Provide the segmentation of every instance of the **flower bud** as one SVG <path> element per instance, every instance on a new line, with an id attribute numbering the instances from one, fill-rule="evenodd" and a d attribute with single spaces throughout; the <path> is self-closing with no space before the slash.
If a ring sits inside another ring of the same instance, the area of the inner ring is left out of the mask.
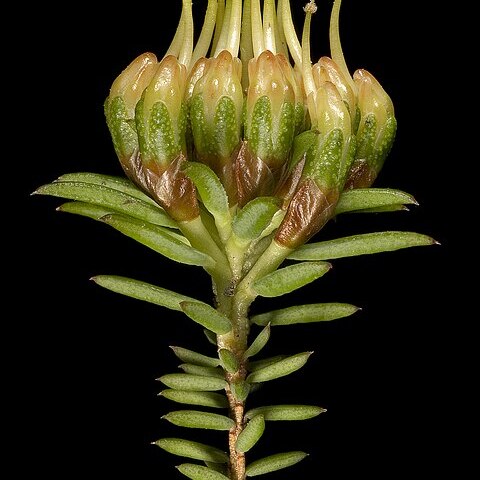
<path id="1" fill-rule="evenodd" d="M 349 173 L 347 188 L 362 188 L 369 187 L 377 177 L 392 146 L 395 138 L 397 124 L 394 114 L 394 109 L 392 101 L 376 79 L 366 70 L 357 70 L 354 75 L 354 81 L 358 88 L 358 103 L 361 115 L 357 136 L 357 150 L 354 163 Z"/>
<path id="2" fill-rule="evenodd" d="M 316 140 L 306 153 L 305 164 L 295 192 L 289 204 L 286 215 L 276 234 L 276 242 L 288 248 L 296 248 L 307 241 L 310 237 L 319 231 L 334 214 L 336 205 L 352 162 L 355 149 L 355 137 L 351 135 L 351 122 L 347 107 L 337 89 L 333 83 L 326 81 L 313 93 L 309 97 L 309 110 L 314 128 L 318 131 Z"/>
<path id="3" fill-rule="evenodd" d="M 150 82 L 158 65 L 155 54 L 145 53 L 136 58 L 117 78 L 112 85 L 109 95 L 105 103 L 105 114 L 108 127 L 110 131 L 115 149 L 125 171 L 130 177 L 130 173 L 129 165 L 130 159 L 138 153 L 138 139 L 135 127 L 132 123 L 135 113 L 135 108 L 144 90 Z"/>
<path id="4" fill-rule="evenodd" d="M 186 153 L 185 131 L 186 127 L 186 109 L 183 99 L 186 83 L 186 68 L 174 56 L 168 55 L 160 62 L 150 83 L 145 90 L 141 99 L 137 104 L 135 117 L 142 162 L 143 166 L 160 174 L 167 169 L 168 165 L 180 155 Z"/>
<path id="5" fill-rule="evenodd" d="M 225 187 L 231 202 L 235 201 L 235 191 L 233 177 L 233 156 L 239 145 L 241 140 L 243 101 L 243 95 L 241 83 L 241 63 L 239 59 L 233 57 L 229 51 L 224 50 L 216 57 L 208 60 L 204 66 L 197 63 L 198 67 L 204 69 L 204 74 L 195 83 L 190 103 L 190 120 L 196 159 L 208 165 L 219 177 Z"/>
<path id="6" fill-rule="evenodd" d="M 247 94 L 245 128 L 245 138 L 253 155 L 258 156 L 273 171 L 280 169 L 285 163 L 288 158 L 292 145 L 295 132 L 295 91 L 291 82 L 285 74 L 284 56 L 276 55 L 267 50 L 262 52 L 258 57 L 250 60 L 248 67 L 249 75 L 249 86 Z"/>

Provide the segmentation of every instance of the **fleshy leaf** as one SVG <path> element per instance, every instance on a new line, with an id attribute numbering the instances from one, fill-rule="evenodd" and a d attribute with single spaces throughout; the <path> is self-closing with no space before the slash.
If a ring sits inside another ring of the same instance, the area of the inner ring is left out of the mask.
<path id="1" fill-rule="evenodd" d="M 104 288 L 120 294 L 168 308 L 174 310 L 181 311 L 180 303 L 183 301 L 194 301 L 194 299 L 160 287 L 136 280 L 124 277 L 111 275 L 99 275 L 91 278 L 93 281 Z"/>
<path id="2" fill-rule="evenodd" d="M 192 364 L 200 366 L 211 367 L 215 367 L 220 366 L 220 360 L 217 358 L 209 357 L 204 355 L 182 347 L 171 346 L 170 348 L 174 351 L 175 355 L 181 360 L 186 363 Z"/>
<path id="3" fill-rule="evenodd" d="M 249 371 L 253 372 L 275 363 L 288 357 L 287 355 L 276 355 L 278 356 L 269 357 L 267 358 L 249 362 Z"/>
<path id="4" fill-rule="evenodd" d="M 306 153 L 313 145 L 318 137 L 318 133 L 310 130 L 311 131 L 306 131 L 296 136 L 293 145 L 293 151 L 289 167 L 289 170 L 293 170 L 294 167 L 302 160 Z"/>
<path id="5" fill-rule="evenodd" d="M 104 216 L 101 220 L 127 236 L 133 239 L 172 260 L 190 265 L 203 266 L 213 266 L 214 262 L 212 258 L 205 254 L 185 244 L 170 234 L 168 230 L 162 227 L 146 223 L 133 218 L 118 214 Z"/>
<path id="6" fill-rule="evenodd" d="M 157 379 L 170 388 L 178 390 L 193 391 L 199 392 L 204 391 L 216 391 L 225 389 L 227 385 L 225 381 L 219 378 L 198 376 L 189 374 L 167 374 Z"/>
<path id="7" fill-rule="evenodd" d="M 230 384 L 230 388 L 236 400 L 240 402 L 244 402 L 247 398 L 251 390 L 251 386 L 248 382 L 240 380 Z"/>
<path id="8" fill-rule="evenodd" d="M 232 226 L 233 231 L 241 243 L 247 244 L 251 241 L 259 237 L 264 230 L 268 227 L 274 215 L 280 208 L 279 200 L 273 197 L 258 197 L 248 203 L 239 211 L 234 220 Z"/>
<path id="9" fill-rule="evenodd" d="M 224 375 L 223 370 L 217 368 L 201 366 L 186 363 L 179 365 L 180 369 L 189 374 L 201 376 L 220 378 L 224 379 Z"/>
<path id="10" fill-rule="evenodd" d="M 217 345 L 217 335 L 213 332 L 209 331 L 208 329 L 204 329 L 204 333 L 209 343 L 215 346 Z"/>
<path id="11" fill-rule="evenodd" d="M 182 390 L 167 389 L 158 394 L 172 401 L 183 404 L 194 405 L 216 408 L 228 408 L 228 403 L 227 398 L 223 395 L 217 393 L 209 392 L 188 391 Z"/>
<path id="12" fill-rule="evenodd" d="M 226 453 L 216 448 L 200 443 L 177 438 L 164 438 L 154 442 L 154 444 L 171 454 L 203 461 L 208 461 L 218 463 L 224 463 L 228 462 L 228 457 Z"/>
<path id="13" fill-rule="evenodd" d="M 205 461 L 206 466 L 212 470 L 213 470 L 222 474 L 227 474 L 228 472 L 227 466 L 224 464 L 216 463 L 208 461 Z"/>
<path id="14" fill-rule="evenodd" d="M 246 381 L 254 383 L 269 381 L 275 379 L 288 375 L 298 370 L 304 366 L 310 356 L 314 352 L 305 352 L 291 356 L 260 369 L 250 374 Z"/>
<path id="15" fill-rule="evenodd" d="M 82 182 L 56 182 L 41 186 L 33 193 L 37 194 L 48 195 L 85 202 L 105 207 L 134 218 L 158 225 L 173 228 L 178 228 L 176 223 L 168 216 L 160 206 L 155 206 L 150 203 L 123 192 L 100 185 Z"/>
<path id="16" fill-rule="evenodd" d="M 319 303 L 317 304 L 311 304 L 289 307 L 253 316 L 251 322 L 261 326 L 269 324 L 273 326 L 280 326 L 305 323 L 311 323 L 325 321 L 329 321 L 350 316 L 360 309 L 353 305 L 341 303 Z"/>
<path id="17" fill-rule="evenodd" d="M 171 412 L 163 416 L 162 418 L 180 427 L 206 429 L 226 431 L 230 430 L 235 424 L 233 420 L 225 416 L 217 414 L 206 412 L 190 410 L 183 410 L 181 411 L 177 411 Z"/>
<path id="18" fill-rule="evenodd" d="M 195 322 L 203 326 L 209 330 L 217 334 L 227 334 L 232 328 L 230 320 L 224 315 L 209 305 L 202 302 L 195 301 L 193 302 L 187 301 L 181 303 L 181 307 L 184 313 Z"/>
<path id="19" fill-rule="evenodd" d="M 293 291 L 304 286 L 321 277 L 331 269 L 331 264 L 323 262 L 305 262 L 285 267 L 275 271 L 261 278 L 254 283 L 252 288 L 258 295 L 266 297 L 277 297 Z"/>
<path id="20" fill-rule="evenodd" d="M 85 172 L 79 172 L 77 173 L 71 173 L 60 176 L 54 183 L 63 182 L 80 182 L 107 187 L 125 193 L 145 202 L 150 203 L 156 207 L 160 208 L 158 204 L 130 181 L 126 178 L 95 173 Z"/>
<path id="21" fill-rule="evenodd" d="M 402 191 L 393 189 L 381 188 L 366 188 L 362 189 L 355 189 L 346 191 L 342 193 L 336 207 L 336 215 L 347 212 L 376 209 L 384 207 L 413 204 L 418 205 L 414 197 Z"/>
<path id="22" fill-rule="evenodd" d="M 228 203 L 228 199 L 225 190 L 218 177 L 207 165 L 196 162 L 189 162 L 185 171 L 197 188 L 198 193 L 204 206 L 214 216 L 216 225 L 221 236 L 224 241 L 229 237 L 231 226 L 231 218 Z"/>
<path id="23" fill-rule="evenodd" d="M 288 258 L 295 260 L 308 260 L 313 261 L 326 260 L 391 251 L 418 246 L 425 246 L 439 244 L 432 238 L 425 235 L 412 232 L 389 231 L 350 236 L 328 241 L 303 245 L 293 252 Z"/>
<path id="24" fill-rule="evenodd" d="M 242 453 L 248 452 L 259 440 L 263 434 L 265 429 L 265 420 L 263 415 L 259 414 L 258 416 L 252 417 L 238 437 L 236 444 L 236 451 Z"/>
<path id="25" fill-rule="evenodd" d="M 265 406 L 253 409 L 249 411 L 245 414 L 245 418 L 249 419 L 257 416 L 262 415 L 266 421 L 295 421 L 311 419 L 327 411 L 319 406 L 301 405 L 273 405 L 271 406 Z"/>
<path id="26" fill-rule="evenodd" d="M 298 451 L 281 453 L 269 456 L 253 462 L 247 467 L 246 472 L 247 477 L 252 477 L 276 471 L 292 466 L 301 461 L 309 455 L 307 453 Z"/>
<path id="27" fill-rule="evenodd" d="M 216 471 L 204 466 L 193 464 L 182 464 L 176 468 L 184 475 L 192 480 L 228 480 L 228 477 Z"/>
<path id="28" fill-rule="evenodd" d="M 238 361 L 236 357 L 230 350 L 226 349 L 219 349 L 219 357 L 224 368 L 228 372 L 233 374 L 238 371 L 239 365 Z"/>
<path id="29" fill-rule="evenodd" d="M 266 324 L 265 328 L 263 329 L 248 348 L 244 354 L 245 358 L 248 358 L 257 355 L 264 347 L 267 343 L 270 337 L 270 331 L 271 333 L 270 325 Z"/>

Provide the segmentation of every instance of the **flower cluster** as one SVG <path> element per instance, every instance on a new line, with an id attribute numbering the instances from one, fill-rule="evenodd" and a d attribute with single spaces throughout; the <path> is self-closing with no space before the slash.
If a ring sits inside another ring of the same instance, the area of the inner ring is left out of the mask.
<path id="1" fill-rule="evenodd" d="M 193 22 L 191 0 L 183 0 L 183 10 L 176 34 L 168 51 L 160 61 L 152 53 L 144 53 L 134 60 L 115 81 L 105 104 L 106 118 L 119 159 L 128 177 L 156 200 L 176 222 L 187 222 L 199 217 L 201 211 L 195 186 L 184 170 L 186 162 L 199 162 L 206 165 L 217 175 L 226 191 L 230 208 L 235 211 L 257 197 L 276 196 L 282 204 L 283 218 L 276 231 L 275 242 L 291 250 L 304 243 L 333 216 L 340 194 L 346 189 L 370 187 L 378 174 L 395 138 L 396 124 L 392 102 L 376 79 L 366 70 L 357 70 L 352 77 L 345 64 L 338 33 L 340 1 L 336 1 L 332 10 L 330 31 L 331 57 L 323 57 L 313 66 L 310 57 L 310 23 L 317 6 L 311 1 L 305 8 L 306 16 L 302 40 L 298 39 L 293 26 L 289 0 L 265 0 L 262 13 L 259 0 L 226 2 L 209 0 L 204 22 L 197 45 L 193 48 Z"/>

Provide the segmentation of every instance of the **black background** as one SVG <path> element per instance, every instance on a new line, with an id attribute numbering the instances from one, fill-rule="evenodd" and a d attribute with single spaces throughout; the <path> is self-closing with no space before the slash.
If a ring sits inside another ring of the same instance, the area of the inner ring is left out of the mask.
<path id="1" fill-rule="evenodd" d="M 181 2 L 171 2 L 138 2 L 125 8 L 103 1 L 100 12 L 94 3 L 77 4 L 64 12 L 45 5 L 37 6 L 40 21 L 28 31 L 33 41 L 25 95 L 36 97 L 30 156 L 22 198 L 27 203 L 29 248 L 22 252 L 22 264 L 27 266 L 21 289 L 25 298 L 17 308 L 26 313 L 17 320 L 20 355 L 30 359 L 20 377 L 28 380 L 28 393 L 22 396 L 24 422 L 17 432 L 36 438 L 35 448 L 26 457 L 34 460 L 36 471 L 54 478 L 70 477 L 72 473 L 88 477 L 181 478 L 172 467 L 180 462 L 149 443 L 164 436 L 183 436 L 222 445 L 224 434 L 183 431 L 160 420 L 162 414 L 180 407 L 156 396 L 162 387 L 153 379 L 175 370 L 178 363 L 167 345 L 177 345 L 214 354 L 199 328 L 179 314 L 110 293 L 87 281 L 94 274 L 119 274 L 150 282 L 210 302 L 209 278 L 199 269 L 169 262 L 98 222 L 55 212 L 56 199 L 26 196 L 37 187 L 67 172 L 86 171 L 121 175 L 103 117 L 103 101 L 115 76 L 139 53 L 152 50 L 161 58 L 175 30 Z M 329 412 L 309 422 L 269 423 L 264 438 L 248 458 L 254 459 L 277 451 L 303 449 L 312 455 L 294 469 L 272 475 L 275 479 L 306 478 L 340 479 L 353 474 L 379 478 L 445 472 L 451 465 L 451 416 L 444 412 L 455 396 L 454 351 L 458 344 L 451 316 L 451 233 L 454 220 L 446 188 L 450 173 L 442 167 L 445 153 L 431 129 L 441 117 L 441 107 L 429 90 L 436 67 L 433 52 L 439 48 L 435 34 L 424 35 L 422 27 L 429 18 L 428 12 L 413 11 L 414 2 L 344 1 L 341 29 L 344 49 L 350 69 L 366 68 L 377 77 L 394 101 L 399 127 L 396 143 L 376 185 L 399 188 L 413 194 L 421 204 L 407 213 L 344 216 L 329 225 L 316 239 L 391 229 L 419 231 L 434 236 L 443 245 L 336 261 L 328 276 L 282 299 L 256 301 L 254 312 L 316 301 L 341 301 L 358 305 L 364 309 L 352 317 L 327 324 L 275 328 L 267 354 L 315 351 L 305 368 L 293 376 L 270 383 L 251 398 L 251 406 L 269 403 L 313 403 L 326 407 Z M 315 59 L 327 53 L 328 2 L 322 2 L 313 23 Z M 197 18 L 201 18 L 206 1 L 198 0 L 194 6 Z M 302 3 L 292 1 L 300 26 Z"/>

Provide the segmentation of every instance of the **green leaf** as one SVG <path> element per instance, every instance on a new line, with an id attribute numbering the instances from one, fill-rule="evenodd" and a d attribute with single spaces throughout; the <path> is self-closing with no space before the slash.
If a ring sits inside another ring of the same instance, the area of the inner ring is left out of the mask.
<path id="1" fill-rule="evenodd" d="M 205 461 L 206 466 L 212 470 L 224 474 L 228 474 L 228 470 L 226 465 L 224 464 L 216 463 L 208 461 Z"/>
<path id="2" fill-rule="evenodd" d="M 384 213 L 402 211 L 409 211 L 408 207 L 402 204 L 393 204 L 385 206 L 381 207 L 371 208 L 366 208 L 361 210 L 357 210 L 349 213 Z"/>
<path id="3" fill-rule="evenodd" d="M 178 228 L 177 224 L 168 216 L 160 206 L 155 206 L 150 203 L 123 192 L 100 185 L 82 182 L 56 182 L 41 186 L 33 194 L 38 194 L 47 195 L 85 202 L 112 209 L 116 212 L 124 214 L 137 219 L 161 226 L 173 228 Z"/>
<path id="4" fill-rule="evenodd" d="M 315 417 L 327 411 L 319 406 L 301 405 L 274 405 L 272 406 L 266 406 L 253 409 L 249 411 L 245 414 L 245 418 L 249 419 L 257 416 L 262 415 L 266 421 L 292 421 L 307 420 Z"/>
<path id="5" fill-rule="evenodd" d="M 244 357 L 247 358 L 257 355 L 264 347 L 267 343 L 270 337 L 271 328 L 269 323 L 265 327 L 255 339 L 245 352 Z"/>
<path id="6" fill-rule="evenodd" d="M 279 453 L 256 461 L 252 463 L 247 467 L 246 472 L 247 477 L 252 477 L 272 472 L 292 466 L 301 461 L 309 455 L 304 452 L 298 451 L 293 451 L 291 452 Z"/>
<path id="7" fill-rule="evenodd" d="M 213 332 L 209 331 L 208 329 L 204 329 L 204 333 L 207 339 L 212 345 L 217 346 L 217 335 Z"/>
<path id="8" fill-rule="evenodd" d="M 265 429 L 265 421 L 263 415 L 258 415 L 251 418 L 244 429 L 238 437 L 236 444 L 236 451 L 240 453 L 244 453 L 249 451 L 259 440 L 263 434 Z"/>
<path id="9" fill-rule="evenodd" d="M 202 302 L 194 301 L 195 302 L 187 301 L 181 303 L 181 307 L 184 313 L 195 322 L 203 326 L 209 330 L 217 334 L 227 334 L 232 328 L 230 320 L 224 315 L 209 305 Z"/>
<path id="10" fill-rule="evenodd" d="M 213 259 L 207 255 L 185 244 L 176 238 L 166 229 L 162 227 L 146 223 L 136 219 L 117 214 L 103 216 L 101 220 L 127 236 L 133 239 L 172 260 L 190 265 L 212 267 L 214 263 Z"/>
<path id="11" fill-rule="evenodd" d="M 235 399 L 240 402 L 244 402 L 247 398 L 251 390 L 251 387 L 249 383 L 245 381 L 239 380 L 237 380 L 237 381 L 230 384 L 230 388 Z"/>
<path id="12" fill-rule="evenodd" d="M 307 323 L 312 323 L 324 321 L 329 321 L 349 316 L 357 312 L 359 308 L 353 305 L 341 303 L 319 303 L 317 304 L 311 304 L 295 306 L 277 310 L 253 316 L 251 322 L 261 326 L 269 324 L 273 326 L 280 326 Z"/>
<path id="13" fill-rule="evenodd" d="M 111 275 L 97 275 L 91 279 L 97 284 L 107 289 L 120 294 L 168 308 L 174 310 L 181 311 L 180 303 L 184 301 L 195 301 L 194 299 L 160 287 L 136 280 L 124 277 Z"/>
<path id="14" fill-rule="evenodd" d="M 355 189 L 343 192 L 341 195 L 336 207 L 336 215 L 344 213 L 368 209 L 368 210 L 394 206 L 411 204 L 418 205 L 417 201 L 409 194 L 399 190 L 384 188 L 365 188 L 361 189 Z"/>
<path id="15" fill-rule="evenodd" d="M 216 391 L 225 389 L 227 385 L 225 380 L 213 377 L 205 377 L 189 374 L 167 374 L 157 379 L 170 388 L 178 390 L 193 391 Z"/>
<path id="16" fill-rule="evenodd" d="M 264 230 L 268 227 L 275 213 L 279 210 L 280 204 L 278 199 L 274 197 L 258 197 L 246 204 L 237 214 L 232 224 L 232 229 L 236 236 L 240 241 L 240 243 L 247 244 L 251 241 L 259 237 Z"/>
<path id="17" fill-rule="evenodd" d="M 294 140 L 293 147 L 293 151 L 291 159 L 289 166 L 289 172 L 302 160 L 306 153 L 314 144 L 318 136 L 318 133 L 310 130 L 311 131 L 306 131 L 296 136 Z"/>
<path id="18" fill-rule="evenodd" d="M 55 209 L 60 212 L 75 214 L 99 221 L 102 221 L 102 218 L 108 215 L 116 213 L 114 210 L 92 204 L 78 201 L 74 201 L 65 203 Z M 169 234 L 183 243 L 190 246 L 190 244 L 186 237 L 174 230 L 167 230 Z"/>
<path id="19" fill-rule="evenodd" d="M 314 261 L 340 258 L 398 250 L 405 248 L 438 244 L 433 238 L 425 235 L 411 232 L 390 231 L 350 236 L 324 242 L 302 245 L 287 258 L 295 260 L 307 260 Z"/>
<path id="20" fill-rule="evenodd" d="M 310 356 L 314 352 L 306 352 L 294 355 L 257 370 L 249 375 L 247 379 L 248 382 L 255 383 L 268 381 L 288 375 L 298 370 L 304 366 Z"/>
<path id="21" fill-rule="evenodd" d="M 184 475 L 192 480 L 228 480 L 228 477 L 207 467 L 202 466 L 193 464 L 182 464 L 176 468 Z"/>
<path id="22" fill-rule="evenodd" d="M 183 410 L 181 411 L 177 411 L 171 412 L 163 416 L 162 418 L 177 426 L 188 428 L 195 428 L 215 430 L 228 431 L 236 425 L 233 420 L 225 416 L 217 414 L 206 412 L 190 410 Z"/>
<path id="23" fill-rule="evenodd" d="M 178 367 L 186 373 L 194 375 L 220 378 L 224 379 L 225 377 L 223 370 L 217 368 L 201 366 L 186 363 L 181 365 Z"/>
<path id="24" fill-rule="evenodd" d="M 159 206 L 156 202 L 137 187 L 131 181 L 126 178 L 95 173 L 85 172 L 80 172 L 78 173 L 71 173 L 60 176 L 54 183 L 63 182 L 80 182 L 103 186 L 122 192 L 151 204 L 158 208 Z"/>
<path id="25" fill-rule="evenodd" d="M 227 398 L 223 395 L 211 392 L 201 392 L 167 389 L 158 394 L 172 401 L 183 404 L 194 405 L 216 408 L 228 408 L 228 403 Z"/>
<path id="26" fill-rule="evenodd" d="M 209 357 L 199 353 L 181 347 L 171 346 L 170 348 L 174 351 L 175 355 L 181 360 L 186 363 L 192 364 L 200 366 L 211 367 L 216 367 L 220 366 L 220 360 L 217 358 Z"/>
<path id="27" fill-rule="evenodd" d="M 208 461 L 218 463 L 224 463 L 228 462 L 228 457 L 226 453 L 216 448 L 200 443 L 177 438 L 164 438 L 154 442 L 154 444 L 171 454 L 203 461 Z"/>
<path id="28" fill-rule="evenodd" d="M 185 171 L 195 185 L 202 202 L 206 208 L 215 218 L 215 222 L 223 240 L 227 238 L 230 233 L 231 217 L 229 209 L 227 195 L 223 186 L 218 177 L 207 165 L 196 162 L 189 162 L 186 167 Z"/>
<path id="29" fill-rule="evenodd" d="M 233 374 L 238 371 L 239 365 L 238 361 L 236 357 L 230 350 L 226 349 L 219 349 L 219 357 L 224 369 L 228 372 Z"/>
<path id="30" fill-rule="evenodd" d="M 275 363 L 289 357 L 286 355 L 276 355 L 278 356 L 269 357 L 267 358 L 249 362 L 249 371 L 253 372 Z"/>
<path id="31" fill-rule="evenodd" d="M 261 278 L 254 283 L 252 288 L 258 295 L 266 297 L 277 297 L 293 291 L 304 286 L 321 277 L 331 269 L 330 263 L 320 262 L 313 263 L 311 262 L 304 262 L 279 269 Z"/>

